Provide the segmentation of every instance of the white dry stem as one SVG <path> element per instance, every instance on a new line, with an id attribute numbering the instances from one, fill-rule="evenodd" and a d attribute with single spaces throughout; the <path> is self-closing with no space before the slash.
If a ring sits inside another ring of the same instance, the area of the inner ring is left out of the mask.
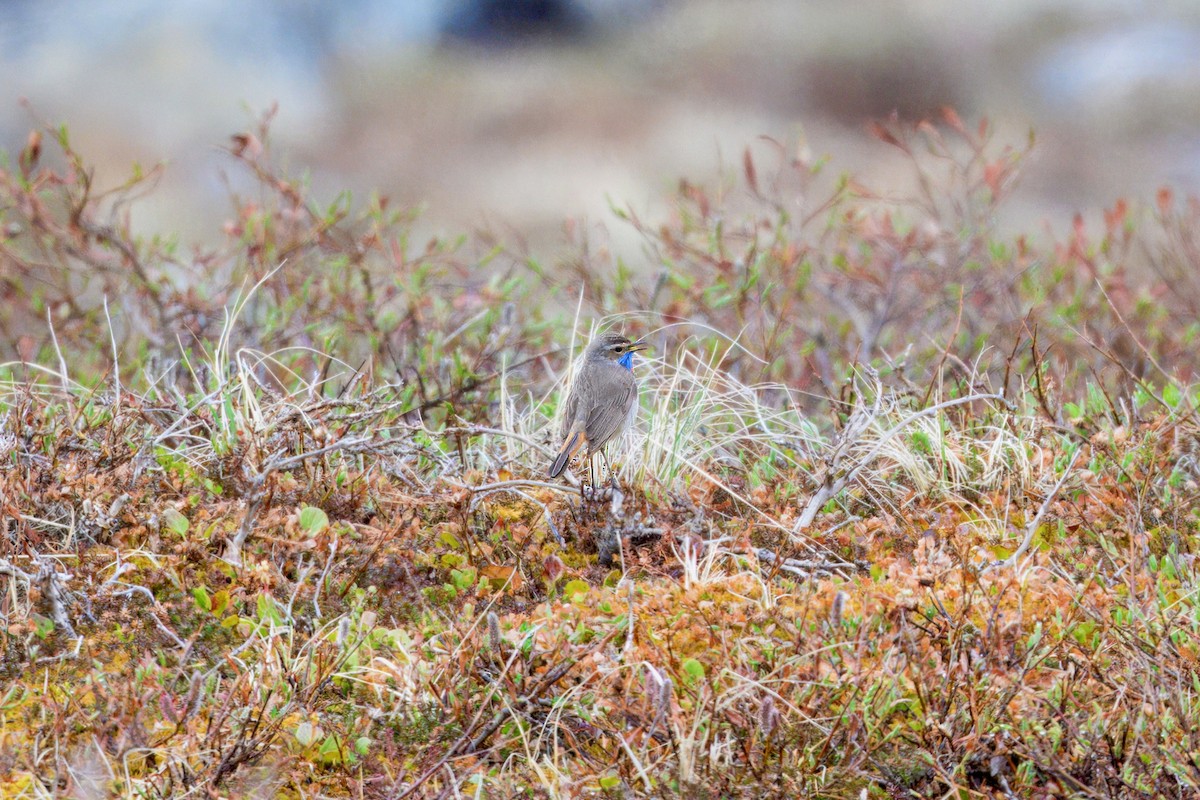
<path id="1" fill-rule="evenodd" d="M 859 570 L 861 565 L 844 561 L 823 561 L 782 558 L 768 548 L 755 548 L 755 554 L 759 560 L 776 567 L 779 571 L 788 573 L 804 579 L 829 575 L 836 575 L 843 578 Z"/>
<path id="2" fill-rule="evenodd" d="M 1015 566 L 1021 557 L 1027 552 L 1040 525 L 1051 504 L 1060 491 L 1070 475 L 1075 464 L 1081 455 L 1083 448 L 1079 447 L 1075 452 L 1060 478 L 1051 490 L 1046 495 L 1034 518 L 1027 524 L 1024 537 L 1017 549 L 1006 559 L 990 566 L 994 567 L 1010 567 Z"/>
<path id="3" fill-rule="evenodd" d="M 144 595 L 150 603 L 150 616 L 160 630 L 179 647 L 185 651 L 191 646 L 184 641 L 159 618 L 159 613 L 168 616 L 165 610 L 148 588 L 135 584 L 126 583 L 119 579 L 126 573 L 136 568 L 130 563 L 122 562 L 119 554 L 112 576 L 102 584 L 101 589 L 107 589 L 111 587 L 121 587 L 119 591 L 113 591 L 113 597 L 127 597 L 134 594 Z"/>
<path id="4" fill-rule="evenodd" d="M 879 414 L 880 404 L 878 398 L 870 411 L 862 410 L 861 424 L 856 424 L 857 410 L 834 451 L 827 460 L 826 473 L 821 485 L 808 502 L 793 529 L 793 534 L 801 534 L 811 526 L 817 515 L 829 500 L 836 496 L 881 454 L 891 440 L 917 420 L 936 414 L 944 409 L 972 402 L 987 400 L 1007 402 L 1001 394 L 974 394 L 939 403 L 911 414 L 886 431 L 869 451 L 850 469 L 838 475 L 841 462 L 853 443 L 865 432 L 870 423 Z"/>
<path id="5" fill-rule="evenodd" d="M 112 373 L 115 387 L 115 403 L 116 411 L 120 409 L 121 403 L 122 387 L 120 373 L 119 354 L 109 309 L 107 293 L 103 299 L 103 306 L 109 329 L 110 341 L 112 351 L 113 361 Z"/>
<path id="6" fill-rule="evenodd" d="M 50 613 L 49 615 L 58 629 L 63 631 L 74 640 L 79 638 L 72 625 L 66 610 L 69 594 L 64 584 L 71 578 L 69 574 L 57 572 L 53 562 L 47 561 L 40 567 L 37 579 Z"/>
<path id="7" fill-rule="evenodd" d="M 517 479 L 478 486 L 472 486 L 458 482 L 448 478 L 442 478 L 446 483 L 457 488 L 469 490 L 472 494 L 471 508 L 479 500 L 491 494 L 501 492 L 511 492 L 542 508 L 544 518 L 551 533 L 560 546 L 565 546 L 565 541 L 553 520 L 553 516 L 546 504 L 521 489 L 526 488 L 545 488 L 574 494 L 574 490 L 565 485 Z"/>
<path id="8" fill-rule="evenodd" d="M 28 600 L 28 595 L 33 579 L 29 574 L 6 559 L 0 558 L 0 575 L 8 576 L 10 578 L 9 585 L 14 608 L 17 604 L 17 586 L 22 586 L 24 590 L 25 596 Z"/>
<path id="9" fill-rule="evenodd" d="M 541 507 L 543 511 L 543 516 L 550 531 L 559 545 L 565 547 L 565 541 L 553 520 L 553 516 L 550 511 L 547 505 L 526 492 L 514 489 L 513 492 L 522 497 L 528 501 Z"/>
<path id="10" fill-rule="evenodd" d="M 70 389 L 67 378 L 68 372 L 67 365 L 57 338 L 49 306 L 46 310 L 47 321 L 54 349 L 58 359 L 60 370 L 60 380 L 64 394 L 70 394 Z"/>
<path id="11" fill-rule="evenodd" d="M 315 586 L 312 601 L 315 617 L 318 622 L 321 620 L 322 614 L 319 604 L 319 598 L 332 567 L 332 563 L 336 555 L 339 543 L 336 536 L 330 541 L 329 548 L 329 553 L 325 565 L 319 578 Z"/>
<path id="12" fill-rule="evenodd" d="M 474 486 L 462 483 L 443 476 L 442 480 L 446 483 L 457 488 L 468 490 L 473 493 L 487 493 L 507 489 L 530 488 L 544 488 L 559 491 L 570 494 L 575 494 L 579 491 L 566 485 L 533 480 L 515 479 Z"/>
<path id="13" fill-rule="evenodd" d="M 626 639 L 622 651 L 622 657 L 627 663 L 635 651 L 635 630 L 636 626 L 635 607 L 635 596 L 634 583 L 630 580 L 627 584 L 628 612 L 626 635 Z"/>
<path id="14" fill-rule="evenodd" d="M 112 592 L 114 597 L 127 597 L 133 594 L 140 594 L 145 596 L 151 605 L 150 616 L 160 630 L 180 648 L 187 651 L 189 644 L 183 640 L 159 619 L 158 612 L 162 611 L 162 607 L 148 588 L 139 585 L 129 584 L 111 579 L 106 585 L 110 584 L 124 588 L 119 591 Z"/>
<path id="15" fill-rule="evenodd" d="M 72 576 L 67 573 L 59 573 L 52 559 L 38 558 L 38 572 L 33 576 L 5 559 L 0 559 L 0 575 L 7 575 L 14 580 L 25 585 L 27 591 L 32 585 L 37 585 L 41 593 L 48 617 L 53 621 L 57 630 L 61 630 L 71 638 L 76 640 L 80 638 L 74 629 L 66 610 L 72 596 L 65 586 Z"/>

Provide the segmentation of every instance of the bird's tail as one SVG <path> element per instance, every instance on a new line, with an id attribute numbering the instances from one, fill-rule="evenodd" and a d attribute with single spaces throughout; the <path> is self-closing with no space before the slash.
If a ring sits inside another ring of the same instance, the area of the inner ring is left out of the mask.
<path id="1" fill-rule="evenodd" d="M 568 438 L 551 465 L 548 474 L 551 479 L 559 477 L 566 468 L 570 460 L 586 441 L 586 437 L 582 431 L 575 431 Z"/>

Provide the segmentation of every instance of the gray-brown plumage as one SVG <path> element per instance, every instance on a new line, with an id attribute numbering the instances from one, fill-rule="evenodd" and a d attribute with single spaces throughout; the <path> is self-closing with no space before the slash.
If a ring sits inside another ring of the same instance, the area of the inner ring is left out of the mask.
<path id="1" fill-rule="evenodd" d="M 573 456 L 586 445 L 589 460 L 622 431 L 629 422 L 637 400 L 637 385 L 632 372 L 632 354 L 648 347 L 642 340 L 634 342 L 621 335 L 612 332 L 602 334 L 589 344 L 581 368 L 572 386 L 566 402 L 562 433 L 564 444 L 549 469 L 549 478 L 555 478 L 562 474 Z"/>

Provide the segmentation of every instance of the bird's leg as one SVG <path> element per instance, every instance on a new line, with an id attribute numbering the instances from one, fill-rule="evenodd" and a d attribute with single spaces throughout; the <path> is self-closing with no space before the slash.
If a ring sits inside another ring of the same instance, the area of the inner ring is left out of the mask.
<path id="1" fill-rule="evenodd" d="M 590 449 L 587 455 L 588 463 L 588 481 L 583 480 L 581 475 L 580 486 L 581 500 L 585 501 L 589 501 L 595 498 L 595 455 Z"/>
<path id="2" fill-rule="evenodd" d="M 607 459 L 606 452 L 603 448 L 600 453 L 606 468 L 608 470 L 609 480 L 611 485 L 614 490 L 618 488 L 614 473 Z"/>

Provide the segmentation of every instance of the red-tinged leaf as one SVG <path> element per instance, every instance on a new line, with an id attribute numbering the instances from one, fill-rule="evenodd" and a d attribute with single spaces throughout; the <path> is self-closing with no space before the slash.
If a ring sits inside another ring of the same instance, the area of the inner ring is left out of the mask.
<path id="1" fill-rule="evenodd" d="M 250 133 L 240 133 L 232 136 L 233 146 L 232 150 L 234 155 L 240 157 L 244 157 L 250 160 L 254 160 L 262 153 L 263 149 L 261 141 L 254 135 Z"/>
<path id="2" fill-rule="evenodd" d="M 1160 212 L 1164 217 L 1170 214 L 1173 204 L 1173 193 L 1170 187 L 1159 187 L 1157 194 L 1157 204 Z"/>
<path id="3" fill-rule="evenodd" d="M 885 212 L 879 221 L 879 231 L 881 235 L 890 239 L 895 234 L 895 230 L 892 217 L 890 212 Z"/>
<path id="4" fill-rule="evenodd" d="M 934 125 L 927 120 L 921 120 L 917 125 L 917 129 L 933 140 L 940 142 L 942 141 L 942 137 Z"/>
<path id="5" fill-rule="evenodd" d="M 903 150 L 906 149 L 899 139 L 894 136 L 889 129 L 877 121 L 871 120 L 868 125 L 868 130 L 871 135 L 884 142 L 899 148 Z"/>
<path id="6" fill-rule="evenodd" d="M 34 130 L 29 133 L 25 147 L 20 154 L 19 161 L 22 173 L 27 178 L 40 158 L 42 135 L 39 130 Z"/>
<path id="7" fill-rule="evenodd" d="M 987 117 L 983 117 L 980 121 L 977 133 L 980 138 L 985 138 L 988 133 L 989 121 Z M 1032 136 L 1032 130 L 1031 132 L 1031 138 Z"/>
<path id="8" fill-rule="evenodd" d="M 519 571 L 513 567 L 489 564 L 484 566 L 480 570 L 480 574 L 488 579 L 492 586 L 497 589 L 507 588 L 513 591 L 518 591 L 522 588 L 524 580 Z"/>
<path id="9" fill-rule="evenodd" d="M 958 133 L 965 136 L 966 132 L 965 127 L 960 117 L 952 107 L 947 106 L 942 108 L 942 115 L 945 123 Z"/>
<path id="10" fill-rule="evenodd" d="M 551 584 L 555 583 L 565 570 L 565 564 L 558 556 L 551 554 L 544 560 L 544 567 L 547 579 Z"/>
<path id="11" fill-rule="evenodd" d="M 993 162 L 986 165 L 984 171 L 983 179 L 994 197 L 1000 195 L 1000 186 L 1002 178 L 1005 173 L 1004 165 L 1000 162 Z"/>
<path id="12" fill-rule="evenodd" d="M 756 195 L 760 194 L 757 180 L 757 176 L 751 153 L 749 147 L 744 149 L 743 164 L 746 180 L 752 192 Z"/>
<path id="13" fill-rule="evenodd" d="M 17 337 L 16 342 L 16 350 L 21 361 L 26 362 L 34 361 L 36 357 L 38 342 L 35 337 L 24 334 Z"/>
<path id="14" fill-rule="evenodd" d="M 1123 198 L 1117 200 L 1113 208 L 1104 210 L 1104 217 L 1107 234 L 1110 236 L 1117 232 L 1127 216 L 1127 203 Z"/>

